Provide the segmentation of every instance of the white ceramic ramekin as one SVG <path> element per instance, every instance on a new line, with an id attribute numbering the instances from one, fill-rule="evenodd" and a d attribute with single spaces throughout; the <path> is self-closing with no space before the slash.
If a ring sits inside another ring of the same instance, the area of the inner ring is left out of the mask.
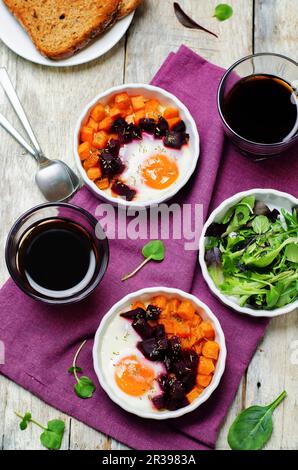
<path id="1" fill-rule="evenodd" d="M 141 84 L 127 84 L 112 88 L 98 95 L 89 103 L 84 108 L 78 120 L 74 131 L 73 148 L 76 164 L 82 178 L 85 183 L 97 197 L 105 201 L 116 205 L 138 209 L 156 205 L 166 201 L 170 199 L 180 191 L 186 184 L 194 172 L 198 161 L 200 150 L 200 140 L 196 124 L 189 111 L 181 101 L 173 95 L 163 89 L 151 85 Z M 146 98 L 153 98 L 157 99 L 166 106 L 178 107 L 181 117 L 186 122 L 187 132 L 190 135 L 189 144 L 192 157 L 192 163 L 185 175 L 180 179 L 181 180 L 161 196 L 149 201 L 126 201 L 120 198 L 115 198 L 98 188 L 94 182 L 89 179 L 82 165 L 78 152 L 79 135 L 81 126 L 86 122 L 90 111 L 96 103 L 100 102 L 104 104 L 108 103 L 114 95 L 123 92 L 128 92 L 129 94 L 142 95 Z"/>
<path id="2" fill-rule="evenodd" d="M 162 420 L 180 417 L 196 409 L 208 399 L 217 387 L 225 369 L 226 355 L 227 354 L 224 333 L 218 320 L 206 304 L 202 302 L 196 297 L 183 291 L 173 288 L 159 287 L 143 289 L 128 295 L 115 304 L 103 318 L 95 335 L 93 350 L 93 356 L 94 368 L 101 386 L 109 396 L 112 401 L 127 411 L 143 418 Z M 220 346 L 220 353 L 212 381 L 199 397 L 186 407 L 173 411 L 147 411 L 137 410 L 133 407 L 123 402 L 107 382 L 103 372 L 105 365 L 101 363 L 100 354 L 103 336 L 108 333 L 108 328 L 110 323 L 116 315 L 126 310 L 129 310 L 132 303 L 136 301 L 148 301 L 153 297 L 158 295 L 164 295 L 170 298 L 172 297 L 189 300 L 197 307 L 204 310 L 204 314 L 200 311 L 203 320 L 207 320 L 212 323 L 216 333 L 215 340 Z"/>

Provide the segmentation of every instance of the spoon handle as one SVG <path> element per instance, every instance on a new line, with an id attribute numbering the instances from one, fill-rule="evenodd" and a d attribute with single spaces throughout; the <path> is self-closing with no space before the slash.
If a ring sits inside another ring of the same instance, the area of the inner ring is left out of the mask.
<path id="1" fill-rule="evenodd" d="M 0 112 L 0 125 L 28 152 L 35 158 L 37 158 L 36 152 L 26 141 L 19 133 L 9 122 Z"/>
<path id="2" fill-rule="evenodd" d="M 36 150 L 34 153 L 35 159 L 37 155 L 42 155 L 42 151 L 29 122 L 21 103 L 13 86 L 6 70 L 4 67 L 0 67 L 0 82 L 13 108 L 24 128 L 33 145 Z M 11 135 L 16 138 L 12 133 Z"/>

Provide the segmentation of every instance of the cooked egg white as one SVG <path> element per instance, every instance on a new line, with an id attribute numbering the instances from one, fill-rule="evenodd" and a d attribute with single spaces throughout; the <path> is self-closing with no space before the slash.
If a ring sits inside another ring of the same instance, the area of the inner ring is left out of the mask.
<path id="1" fill-rule="evenodd" d="M 161 391 L 156 379 L 161 374 L 165 372 L 164 367 L 162 363 L 148 361 L 137 348 L 137 344 L 141 339 L 131 326 L 131 322 L 123 318 L 118 314 L 110 323 L 104 335 L 100 352 L 100 362 L 105 380 L 109 387 L 114 393 L 122 401 L 135 408 L 144 411 L 155 411 L 150 398 L 159 394 Z"/>
<path id="2" fill-rule="evenodd" d="M 125 171 L 121 174 L 120 178 L 123 182 L 137 191 L 137 194 L 134 200 L 139 201 L 144 201 L 153 200 L 162 196 L 167 193 L 171 192 L 180 182 L 185 176 L 191 164 L 191 154 L 189 145 L 184 145 L 180 150 L 172 149 L 165 147 L 161 141 L 148 134 L 143 134 L 143 139 L 139 141 L 135 141 L 122 147 L 120 151 L 120 156 L 125 166 Z M 108 191 L 112 194 L 110 188 Z"/>

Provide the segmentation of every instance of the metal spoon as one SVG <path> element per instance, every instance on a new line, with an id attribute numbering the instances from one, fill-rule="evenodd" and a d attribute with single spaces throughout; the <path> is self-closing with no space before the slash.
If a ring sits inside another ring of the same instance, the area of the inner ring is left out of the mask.
<path id="1" fill-rule="evenodd" d="M 45 199 L 51 202 L 63 201 L 70 198 L 80 186 L 80 181 L 77 175 L 63 162 L 59 160 L 51 160 L 45 157 L 35 136 L 27 117 L 21 104 L 7 72 L 5 68 L 0 67 L 0 82 L 11 104 L 27 134 L 30 139 L 32 145 L 28 144 L 24 138 L 19 133 L 0 112 L 0 124 L 24 149 L 34 157 L 39 166 L 35 178 L 37 184 Z"/>

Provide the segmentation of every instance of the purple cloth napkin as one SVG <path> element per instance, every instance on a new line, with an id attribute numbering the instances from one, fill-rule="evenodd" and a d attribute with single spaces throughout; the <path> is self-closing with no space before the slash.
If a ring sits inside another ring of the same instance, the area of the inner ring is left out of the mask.
<path id="1" fill-rule="evenodd" d="M 95 293 L 81 304 L 60 308 L 44 305 L 28 298 L 9 280 L 0 291 L 0 338 L 6 345 L 6 364 L 0 367 L 0 372 L 56 408 L 109 435 L 135 449 L 154 450 L 197 450 L 214 448 L 218 431 L 238 388 L 239 383 L 266 328 L 267 321 L 237 314 L 226 308 L 213 297 L 204 283 L 197 262 L 197 252 L 184 250 L 184 240 L 170 240 L 166 242 L 167 254 L 166 260 L 160 265 L 152 264 L 143 269 L 136 277 L 125 283 L 120 282 L 121 276 L 138 265 L 141 259 L 140 251 L 145 241 L 110 240 L 111 259 L 107 274 Z M 73 393 L 74 378 L 66 373 L 78 345 L 86 338 L 90 340 L 82 351 L 79 362 L 85 373 L 97 383 L 93 370 L 91 352 L 94 334 L 102 317 L 114 303 L 128 293 L 144 287 L 158 285 L 171 286 L 190 291 L 207 303 L 220 320 L 226 337 L 228 353 L 226 370 L 220 385 L 210 399 L 196 411 L 182 418 L 165 422 L 154 422 L 143 420 L 127 413 L 111 402 L 98 384 L 94 398 L 83 401 Z M 270 187 L 290 192 L 297 196 L 296 178 L 298 167 L 298 159 L 294 156 L 295 150 L 279 159 L 255 163 L 243 158 L 224 137 L 216 106 L 216 90 L 224 70 L 209 63 L 182 45 L 178 53 L 170 55 L 152 82 L 178 96 L 190 110 L 198 126 L 201 139 L 201 152 L 197 171 L 185 189 L 180 192 L 174 202 L 192 204 L 203 204 L 206 218 L 208 212 L 229 196 L 239 191 L 257 187 Z M 94 213 L 100 202 L 84 187 L 75 197 L 72 202 Z"/>

